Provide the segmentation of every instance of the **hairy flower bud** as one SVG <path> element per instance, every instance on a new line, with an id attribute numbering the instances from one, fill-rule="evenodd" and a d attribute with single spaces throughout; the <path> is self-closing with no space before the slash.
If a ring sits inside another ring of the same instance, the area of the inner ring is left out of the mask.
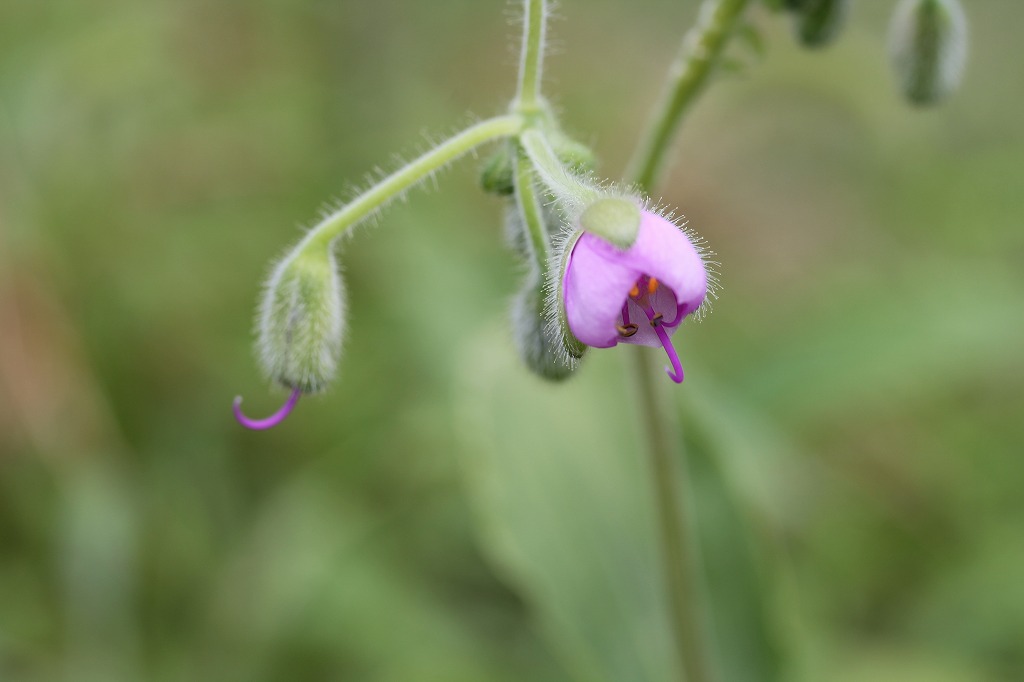
<path id="1" fill-rule="evenodd" d="M 786 3 L 788 8 L 795 12 L 796 34 L 800 43 L 809 48 L 816 48 L 823 47 L 832 42 L 838 34 L 844 22 L 850 4 L 848 0 L 790 0 Z"/>
<path id="2" fill-rule="evenodd" d="M 956 89 L 960 81 L 967 54 L 967 33 L 966 18 L 958 0 L 904 0 L 896 7 L 890 27 L 889 48 L 891 61 L 901 92 L 914 105 L 927 105 L 939 102 Z"/>
<path id="3" fill-rule="evenodd" d="M 511 196 L 514 192 L 514 180 L 513 160 L 515 153 L 515 147 L 513 142 L 507 141 L 498 145 L 498 147 L 485 163 L 481 171 L 480 180 L 481 188 L 486 192 L 502 196 Z"/>
<path id="4" fill-rule="evenodd" d="M 297 248 L 289 254 L 274 268 L 265 290 L 258 317 L 258 356 L 264 370 L 271 379 L 285 386 L 307 393 L 320 391 L 335 377 L 344 327 L 345 303 L 342 283 L 330 246 L 312 245 L 306 248 Z"/>
<path id="5" fill-rule="evenodd" d="M 553 381 L 563 381 L 575 371 L 576 364 L 564 349 L 560 338 L 553 338 L 545 309 L 545 297 L 542 278 L 535 267 L 530 270 L 522 287 L 513 298 L 510 312 L 514 343 L 523 362 L 530 370 L 542 378 Z"/>

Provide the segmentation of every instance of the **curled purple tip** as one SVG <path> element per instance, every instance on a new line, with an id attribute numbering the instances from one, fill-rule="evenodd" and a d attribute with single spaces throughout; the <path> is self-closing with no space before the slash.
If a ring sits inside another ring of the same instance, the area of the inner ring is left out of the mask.
<path id="1" fill-rule="evenodd" d="M 672 364 L 671 368 L 665 367 L 667 375 L 676 383 L 681 383 L 684 379 L 684 374 L 679 357 L 663 324 L 655 324 L 655 315 L 653 310 L 649 307 L 645 306 L 644 311 L 650 321 Z"/>
<path id="2" fill-rule="evenodd" d="M 301 394 L 301 389 L 295 388 L 285 403 L 277 412 L 266 418 L 258 420 L 252 419 L 244 415 L 240 407 L 242 400 L 241 396 L 237 396 L 233 403 L 233 410 L 236 420 L 243 426 L 249 429 L 256 430 L 263 430 L 271 428 L 281 423 L 290 413 L 294 408 Z"/>

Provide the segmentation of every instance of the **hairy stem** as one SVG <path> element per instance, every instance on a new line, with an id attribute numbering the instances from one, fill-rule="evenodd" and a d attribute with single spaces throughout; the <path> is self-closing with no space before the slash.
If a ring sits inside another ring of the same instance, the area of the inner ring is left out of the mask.
<path id="1" fill-rule="evenodd" d="M 567 169 L 552 148 L 543 132 L 535 127 L 523 132 L 520 136 L 520 143 L 529 158 L 538 177 L 545 187 L 561 201 L 574 209 L 579 209 L 599 197 L 599 192 L 595 188 Z"/>
<path id="2" fill-rule="evenodd" d="M 672 145 L 673 138 L 684 115 L 706 83 L 750 0 L 706 0 L 701 7 L 697 23 L 684 37 L 679 52 L 670 69 L 661 101 L 655 109 L 656 114 L 638 146 L 627 175 L 645 191 L 650 191 L 657 179 Z"/>
<path id="3" fill-rule="evenodd" d="M 543 219 L 542 210 L 530 165 L 521 151 L 515 159 L 515 184 L 516 198 L 520 214 L 528 230 L 530 249 L 536 263 L 542 281 L 546 281 L 549 264 L 549 254 L 550 244 L 548 231 Z"/>
<path id="4" fill-rule="evenodd" d="M 532 112 L 539 109 L 543 64 L 543 53 L 546 29 L 546 0 L 524 0 L 524 26 L 520 60 L 518 89 L 515 106 L 517 110 L 524 112 Z"/>
<path id="5" fill-rule="evenodd" d="M 693 527 L 684 497 L 685 482 L 686 463 L 674 400 L 659 393 L 666 390 L 661 374 L 645 348 L 636 345 L 631 352 L 631 372 L 649 452 L 655 493 L 663 569 L 676 636 L 675 640 L 686 682 L 710 682 L 716 677 L 712 668 L 701 587 L 702 574 Z M 644 192 L 650 191 L 658 180 L 675 134 L 684 116 L 706 83 L 750 0 L 705 0 L 696 24 L 685 36 L 677 58 L 671 67 L 664 93 L 647 130 L 637 147 L 628 175 L 629 179 Z"/>
<path id="6" fill-rule="evenodd" d="M 517 115 L 507 115 L 486 120 L 478 123 L 450 138 L 388 176 L 344 206 L 324 219 L 307 234 L 299 248 L 318 246 L 324 247 L 347 230 L 367 217 L 401 193 L 480 145 L 496 139 L 517 135 L 523 128 L 523 118 Z"/>

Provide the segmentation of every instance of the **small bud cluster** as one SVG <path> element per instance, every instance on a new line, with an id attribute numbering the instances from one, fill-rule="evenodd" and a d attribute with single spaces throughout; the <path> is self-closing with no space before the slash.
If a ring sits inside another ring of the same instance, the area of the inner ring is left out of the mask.
<path id="1" fill-rule="evenodd" d="M 606 348 L 622 343 L 663 346 L 672 362 L 670 377 L 679 382 L 683 377 L 681 364 L 670 339 L 686 317 L 699 311 L 715 281 L 698 239 L 647 207 L 641 196 L 592 179 L 590 154 L 568 154 L 567 150 L 583 150 L 554 127 L 537 129 L 521 135 L 508 179 L 514 190 L 506 214 L 506 228 L 512 248 L 523 261 L 526 277 L 512 304 L 513 339 L 526 366 L 537 375 L 548 380 L 562 380 L 572 374 L 588 347 Z M 505 165 L 492 159 L 483 166 L 482 185 L 493 185 L 494 169 Z"/>

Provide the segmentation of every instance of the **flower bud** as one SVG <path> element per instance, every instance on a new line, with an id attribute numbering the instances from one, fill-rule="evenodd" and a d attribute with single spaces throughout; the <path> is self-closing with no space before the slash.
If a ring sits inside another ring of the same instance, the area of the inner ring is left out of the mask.
<path id="1" fill-rule="evenodd" d="M 335 377 L 344 327 L 345 305 L 342 282 L 330 247 L 315 245 L 295 248 L 275 267 L 267 284 L 258 315 L 258 356 L 264 370 L 274 381 L 303 393 L 313 393 L 321 390 Z"/>
<path id="2" fill-rule="evenodd" d="M 480 180 L 481 188 L 486 192 L 502 196 L 511 196 L 514 192 L 514 175 L 513 162 L 515 147 L 513 142 L 509 141 L 500 144 L 493 154 L 489 157 L 481 171 Z"/>
<path id="3" fill-rule="evenodd" d="M 960 82 L 967 53 L 967 33 L 966 18 L 958 0 L 904 0 L 896 7 L 890 27 L 889 48 L 891 61 L 901 92 L 914 105 L 925 105 L 937 103 L 954 91 Z"/>
<path id="4" fill-rule="evenodd" d="M 795 12 L 796 34 L 799 41 L 804 47 L 815 48 L 823 47 L 832 42 L 838 34 L 843 24 L 850 4 L 849 0 L 788 0 L 786 4 L 788 8 Z"/>
<path id="5" fill-rule="evenodd" d="M 523 285 L 513 299 L 511 309 L 511 320 L 514 342 L 521 359 L 529 369 L 542 378 L 553 381 L 563 381 L 574 372 L 577 364 L 562 346 L 561 338 L 554 337 L 545 312 L 545 296 L 542 279 L 536 268 L 532 267 Z"/>

